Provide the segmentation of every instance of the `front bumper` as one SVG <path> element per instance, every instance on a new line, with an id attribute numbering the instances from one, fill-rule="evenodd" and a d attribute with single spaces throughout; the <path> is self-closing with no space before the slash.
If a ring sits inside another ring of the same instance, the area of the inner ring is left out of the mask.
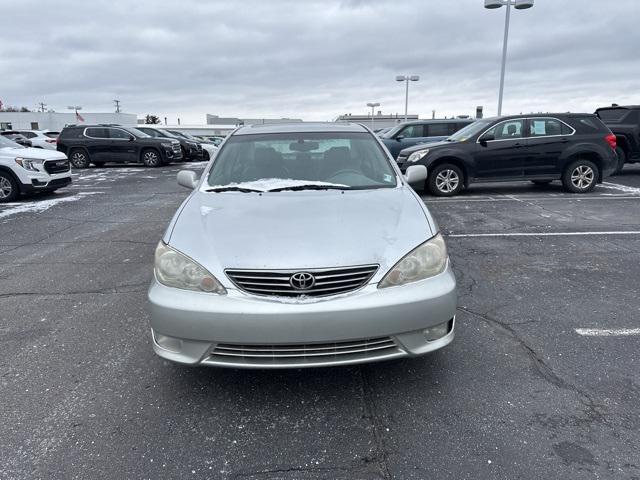
<path id="1" fill-rule="evenodd" d="M 181 150 L 179 149 L 175 150 L 171 148 L 167 147 L 163 147 L 163 153 L 164 155 L 166 160 L 181 160 L 183 156 Z"/>
<path id="2" fill-rule="evenodd" d="M 31 194 L 40 191 L 44 191 L 61 188 L 72 183 L 71 171 L 57 174 L 48 174 L 44 172 L 21 171 L 17 174 L 20 181 L 20 191 L 25 194 Z"/>
<path id="3" fill-rule="evenodd" d="M 447 266 L 446 270 L 438 276 L 409 285 L 379 289 L 373 283 L 354 293 L 301 303 L 285 302 L 247 294 L 230 288 L 227 295 L 220 296 L 169 288 L 153 280 L 148 293 L 151 309 L 151 322 L 154 350 L 159 356 L 179 363 L 251 368 L 294 368 L 352 364 L 420 355 L 443 347 L 453 340 L 456 305 L 456 283 L 451 267 Z M 425 329 L 443 324 L 449 326 L 445 335 L 431 341 L 426 338 Z M 248 354 L 228 356 L 216 354 L 222 348 Z M 383 338 L 390 348 L 370 349 L 369 345 L 381 343 Z M 317 355 L 304 352 L 314 352 L 323 348 L 332 351 L 333 355 Z M 257 358 L 247 351 L 275 352 L 269 357 L 262 354 Z M 298 352 L 297 356 L 284 356 L 279 354 L 283 349 Z M 350 345 L 360 345 L 355 351 Z"/>

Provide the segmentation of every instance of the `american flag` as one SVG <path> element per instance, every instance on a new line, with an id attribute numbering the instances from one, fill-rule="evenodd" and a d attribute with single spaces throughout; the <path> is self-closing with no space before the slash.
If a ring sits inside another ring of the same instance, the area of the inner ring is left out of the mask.
<path id="1" fill-rule="evenodd" d="M 80 115 L 78 111 L 75 112 L 76 116 L 76 119 L 80 122 L 84 122 L 84 118 Z"/>

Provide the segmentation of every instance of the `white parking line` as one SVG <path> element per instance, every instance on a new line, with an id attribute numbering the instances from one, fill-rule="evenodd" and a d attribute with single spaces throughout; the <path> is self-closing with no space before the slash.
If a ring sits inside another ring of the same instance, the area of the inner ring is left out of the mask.
<path id="1" fill-rule="evenodd" d="M 601 186 L 603 188 L 613 189 L 619 191 L 626 193 L 636 194 L 640 194 L 640 188 L 617 184 L 612 183 L 608 182 L 603 182 Z"/>
<path id="2" fill-rule="evenodd" d="M 629 328 L 611 329 L 600 329 L 582 328 L 578 328 L 574 330 L 580 335 L 585 336 L 598 336 L 602 337 L 613 336 L 631 336 L 640 335 L 640 328 L 635 328 L 627 329 Z"/>
<path id="3" fill-rule="evenodd" d="M 459 238 L 476 237 L 528 237 L 526 236 L 534 237 L 557 236 L 598 236 L 621 235 L 640 235 L 640 231 L 608 231 L 596 232 L 590 231 L 588 232 L 516 232 L 494 233 L 479 233 L 457 234 L 448 234 L 447 237 Z"/>
<path id="4" fill-rule="evenodd" d="M 558 200 L 569 201 L 598 200 L 640 200 L 640 196 L 630 196 L 627 194 L 601 194 L 603 195 L 581 196 L 567 195 L 543 196 L 519 197 L 511 196 L 498 198 L 461 197 L 454 199 L 435 199 L 427 197 L 422 197 L 422 200 L 430 204 L 443 203 L 460 203 L 483 202 L 515 201 L 522 202 Z"/>

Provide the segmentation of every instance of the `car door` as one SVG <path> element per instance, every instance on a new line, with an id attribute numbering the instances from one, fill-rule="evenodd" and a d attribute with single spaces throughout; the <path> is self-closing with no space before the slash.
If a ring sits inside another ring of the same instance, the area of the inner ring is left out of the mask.
<path id="1" fill-rule="evenodd" d="M 89 127 L 84 130 L 84 135 L 87 139 L 85 145 L 92 161 L 104 162 L 109 161 L 110 144 L 109 135 L 107 129 L 103 127 Z"/>
<path id="2" fill-rule="evenodd" d="M 524 163 L 524 174 L 525 178 L 558 177 L 562 174 L 560 158 L 569 141 L 569 137 L 576 132 L 573 128 L 556 118 L 542 117 L 529 118 L 526 127 L 529 133 L 528 142 L 528 152 L 529 154 Z"/>
<path id="3" fill-rule="evenodd" d="M 411 124 L 406 126 L 396 134 L 392 142 L 389 142 L 387 145 L 393 157 L 397 158 L 399 152 L 405 148 L 427 141 L 426 133 L 424 124 Z"/>
<path id="4" fill-rule="evenodd" d="M 517 180 L 523 177 L 524 158 L 527 154 L 525 132 L 525 119 L 512 119 L 500 122 L 487 130 L 478 138 L 476 154 L 474 155 L 475 161 L 476 179 L 481 180 Z"/>
<path id="5" fill-rule="evenodd" d="M 108 128 L 110 141 L 110 147 L 111 161 L 124 162 L 133 162 L 138 161 L 135 142 L 132 134 L 122 129 L 114 127 Z"/>

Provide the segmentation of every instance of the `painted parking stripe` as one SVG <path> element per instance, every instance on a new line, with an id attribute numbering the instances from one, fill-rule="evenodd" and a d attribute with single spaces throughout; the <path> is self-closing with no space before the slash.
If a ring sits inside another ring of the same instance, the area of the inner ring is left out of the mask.
<path id="1" fill-rule="evenodd" d="M 488 198 L 479 198 L 461 197 L 457 199 L 445 199 L 437 200 L 422 196 L 422 200 L 429 204 L 446 203 L 460 203 L 483 202 L 501 202 L 526 201 L 530 202 L 547 201 L 559 201 L 557 200 L 570 201 L 599 200 L 640 200 L 640 196 L 630 196 L 627 194 L 601 194 L 603 195 L 585 196 L 578 197 L 574 196 L 547 196 L 525 197 L 518 197 Z"/>
<path id="2" fill-rule="evenodd" d="M 585 336 L 596 336 L 600 337 L 617 336 L 631 336 L 640 335 L 640 328 L 631 328 L 609 329 L 578 328 L 574 330 L 580 335 Z"/>
<path id="3" fill-rule="evenodd" d="M 494 233 L 479 233 L 457 234 L 447 234 L 447 237 L 454 238 L 483 237 L 533 237 L 556 236 L 597 236 L 620 235 L 640 235 L 640 231 L 611 231 L 595 232 L 591 231 L 589 232 L 516 232 Z"/>
<path id="4" fill-rule="evenodd" d="M 608 182 L 603 182 L 601 185 L 602 188 L 612 189 L 626 193 L 636 194 L 640 194 L 640 188 L 628 186 L 626 185 L 616 184 Z"/>

